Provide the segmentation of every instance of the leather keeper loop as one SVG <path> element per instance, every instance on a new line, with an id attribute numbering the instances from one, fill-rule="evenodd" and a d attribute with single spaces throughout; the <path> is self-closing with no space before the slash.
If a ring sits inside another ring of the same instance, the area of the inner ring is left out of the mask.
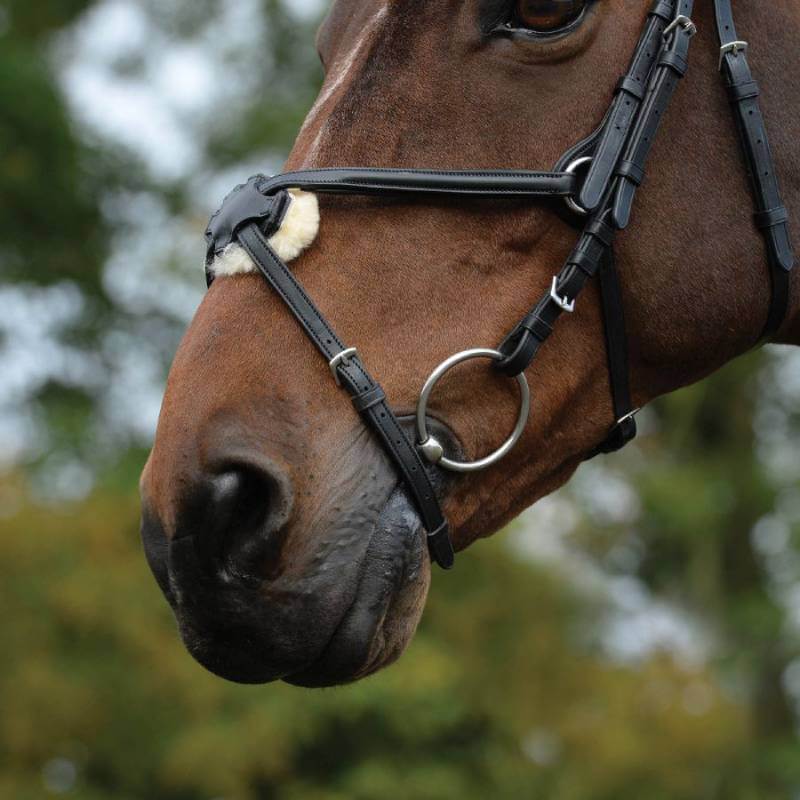
<path id="1" fill-rule="evenodd" d="M 775 227 L 788 222 L 788 210 L 783 206 L 763 211 L 758 211 L 754 213 L 754 218 L 756 226 L 760 229 L 766 229 Z"/>
<path id="2" fill-rule="evenodd" d="M 519 328 L 526 330 L 542 343 L 552 334 L 553 330 L 552 326 L 550 325 L 536 313 L 530 313 L 519 323 Z"/>
<path id="3" fill-rule="evenodd" d="M 665 66 L 671 69 L 682 78 L 686 73 L 688 69 L 688 63 L 686 59 L 677 53 L 670 51 L 668 51 L 663 53 L 658 62 L 659 66 Z"/>
<path id="4" fill-rule="evenodd" d="M 359 413 L 363 413 L 374 406 L 382 402 L 386 399 L 383 389 L 378 385 L 363 393 L 352 397 L 352 402 L 354 406 Z"/>
<path id="5" fill-rule="evenodd" d="M 627 444 L 635 438 L 637 433 L 637 427 L 635 419 L 630 416 L 615 424 L 604 441 L 596 448 L 596 453 L 609 454 L 619 451 Z"/>
<path id="6" fill-rule="evenodd" d="M 621 92 L 625 92 L 633 96 L 639 101 L 643 101 L 645 94 L 645 90 L 641 83 L 628 75 L 624 75 L 618 82 L 615 88 L 615 94 Z"/>
<path id="7" fill-rule="evenodd" d="M 615 232 L 613 228 L 599 218 L 591 221 L 585 226 L 584 233 L 594 237 L 601 241 L 605 246 L 610 247 L 614 241 Z"/>
<path id="8" fill-rule="evenodd" d="M 747 81 L 746 82 L 729 84 L 727 86 L 730 101 L 733 103 L 738 103 L 748 99 L 755 98 L 760 95 L 760 89 L 758 84 L 755 80 Z"/>
<path id="9" fill-rule="evenodd" d="M 585 250 L 577 249 L 570 254 L 566 264 L 576 267 L 588 277 L 593 277 L 598 271 L 601 258 L 601 254 L 593 254 Z"/>
<path id="10" fill-rule="evenodd" d="M 636 186 L 641 186 L 644 180 L 645 172 L 643 168 L 633 161 L 627 160 L 622 160 L 618 166 L 616 172 L 617 175 L 631 180 Z"/>
<path id="11" fill-rule="evenodd" d="M 672 21 L 674 14 L 674 4 L 666 0 L 655 0 L 648 14 L 651 16 L 655 16 L 660 18 L 666 22 Z"/>

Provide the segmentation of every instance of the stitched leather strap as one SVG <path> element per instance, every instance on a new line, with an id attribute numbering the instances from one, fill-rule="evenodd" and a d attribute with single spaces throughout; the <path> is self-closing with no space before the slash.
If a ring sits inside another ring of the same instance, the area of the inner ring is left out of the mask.
<path id="1" fill-rule="evenodd" d="M 396 193 L 467 195 L 486 197 L 572 197 L 576 192 L 577 176 L 564 172 L 541 172 L 502 170 L 482 171 L 449 171 L 410 169 L 387 169 L 329 168 L 285 173 L 265 180 L 259 188 L 264 194 L 269 195 L 290 188 L 299 188 L 322 193 L 373 195 L 384 195 Z"/>
<path id="2" fill-rule="evenodd" d="M 636 437 L 637 429 L 631 397 L 629 359 L 623 301 L 613 251 L 610 247 L 606 252 L 599 275 L 611 397 L 615 423 L 605 440 L 596 448 L 592 455 L 616 452 Z"/>
<path id="3" fill-rule="evenodd" d="M 759 90 L 751 72 L 745 50 L 731 45 L 739 42 L 734 22 L 731 0 L 715 0 L 714 5 L 717 30 L 721 48 L 721 68 L 725 78 L 754 199 L 756 226 L 760 229 L 765 241 L 771 280 L 771 296 L 770 307 L 761 338 L 770 339 L 781 326 L 788 309 L 790 286 L 789 274 L 794 265 L 794 256 L 788 228 L 788 215 L 782 201 L 779 184 L 765 125 L 758 100 Z"/>
<path id="4" fill-rule="evenodd" d="M 585 181 L 579 193 L 578 204 L 589 211 L 596 209 L 600 204 L 638 114 L 661 44 L 664 29 L 675 16 L 675 0 L 655 0 L 650 9 L 645 27 L 626 73 L 618 82 L 614 99 Z"/>
<path id="5" fill-rule="evenodd" d="M 621 168 L 616 171 L 619 178 L 614 196 L 613 213 L 614 226 L 623 229 L 628 225 L 637 188 L 643 181 L 646 162 L 657 135 L 658 130 L 679 82 L 687 70 L 689 45 L 695 31 L 693 27 L 681 24 L 674 26 L 660 48 L 650 89 L 626 146 Z M 689 18 L 693 7 L 693 0 L 680 0 L 677 12 Z"/>
<path id="6" fill-rule="evenodd" d="M 388 404 L 382 389 L 367 371 L 356 354 L 340 361 L 337 370 L 340 383 L 350 393 L 356 407 L 378 435 L 386 451 L 390 455 L 412 494 L 427 532 L 427 539 L 431 556 L 442 568 L 449 569 L 453 565 L 454 555 L 446 523 L 428 474 L 415 448 L 409 441 Z M 288 268 L 271 248 L 257 223 L 249 222 L 238 230 L 238 241 L 247 252 L 271 287 L 285 303 L 328 363 L 346 348 Z"/>
<path id="7" fill-rule="evenodd" d="M 612 244 L 615 231 L 600 219 L 592 217 L 587 223 L 576 246 L 556 278 L 555 286 L 537 302 L 531 310 L 503 340 L 497 349 L 506 356 L 501 360 L 493 363 L 495 367 L 508 377 L 514 377 L 528 368 L 542 345 L 552 332 L 554 325 L 570 305 L 574 304 L 589 278 L 597 273 Z"/>

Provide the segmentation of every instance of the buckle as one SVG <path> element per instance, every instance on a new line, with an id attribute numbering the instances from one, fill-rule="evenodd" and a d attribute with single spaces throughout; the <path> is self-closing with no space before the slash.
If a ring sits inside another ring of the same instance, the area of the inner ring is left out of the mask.
<path id="1" fill-rule="evenodd" d="M 681 27 L 691 39 L 697 32 L 697 26 L 688 16 L 680 14 L 666 27 L 663 33 L 665 39 L 671 33 Z"/>
<path id="2" fill-rule="evenodd" d="M 578 168 L 593 161 L 593 156 L 583 156 L 575 159 L 569 163 L 563 171 L 569 174 L 575 174 Z M 567 206 L 574 212 L 579 215 L 584 216 L 588 215 L 588 210 L 579 205 L 571 195 L 564 198 Z"/>
<path id="3" fill-rule="evenodd" d="M 336 382 L 337 386 L 341 387 L 342 385 L 338 372 L 338 367 L 342 364 L 349 365 L 351 357 L 357 356 L 357 348 L 351 347 L 343 350 L 332 358 L 329 363 L 329 367 Z"/>
<path id="4" fill-rule="evenodd" d="M 559 295 L 557 290 L 558 276 L 554 276 L 551 286 L 550 293 L 550 298 L 564 311 L 568 313 L 573 313 L 575 306 L 575 301 L 574 299 L 570 301 L 568 297 Z"/>
<path id="5" fill-rule="evenodd" d="M 749 47 L 749 43 L 747 41 L 737 40 L 724 45 L 720 48 L 719 69 L 721 71 L 723 66 L 725 55 L 730 54 L 737 57 L 739 53 L 746 53 Z"/>

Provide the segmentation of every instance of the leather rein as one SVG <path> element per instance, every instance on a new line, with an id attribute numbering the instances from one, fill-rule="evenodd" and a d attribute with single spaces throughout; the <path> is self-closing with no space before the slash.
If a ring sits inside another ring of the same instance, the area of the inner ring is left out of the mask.
<path id="1" fill-rule="evenodd" d="M 207 282 L 214 280 L 210 265 L 231 244 L 238 242 L 328 363 L 336 383 L 348 392 L 357 411 L 374 430 L 414 500 L 425 529 L 431 558 L 446 570 L 454 564 L 454 552 L 445 520 L 426 465 L 434 464 L 460 472 L 482 469 L 498 461 L 512 448 L 526 427 L 530 403 L 525 373 L 560 317 L 573 311 L 577 299 L 590 277 L 599 277 L 615 424 L 592 454 L 615 452 L 635 437 L 636 426 L 629 382 L 628 352 L 622 298 L 613 256 L 613 242 L 618 231 L 626 229 L 652 144 L 678 84 L 688 69 L 688 52 L 697 26 L 690 20 L 695 0 L 654 0 L 626 74 L 618 82 L 610 108 L 598 129 L 563 155 L 552 172 L 512 171 L 456 171 L 352 168 L 297 171 L 270 178 L 259 175 L 233 190 L 207 226 Z M 344 344 L 267 240 L 279 228 L 288 205 L 290 188 L 323 193 L 375 196 L 451 196 L 497 198 L 564 199 L 580 227 L 579 240 L 546 293 L 495 349 L 484 348 L 457 353 L 437 368 L 423 387 L 417 411 L 417 442 L 412 442 L 402 429 L 379 383 L 368 372 L 355 349 Z M 761 337 L 768 340 L 779 328 L 788 310 L 790 274 L 794 261 L 788 226 L 758 98 L 759 90 L 746 60 L 747 43 L 736 37 L 731 0 L 713 0 L 720 46 L 720 69 L 725 79 L 753 194 L 755 224 L 765 239 L 771 286 L 771 305 Z M 445 458 L 443 446 L 427 433 L 426 402 L 438 379 L 450 368 L 471 358 L 489 358 L 502 374 L 518 381 L 522 406 L 513 435 L 493 454 L 476 462 L 462 463 Z"/>

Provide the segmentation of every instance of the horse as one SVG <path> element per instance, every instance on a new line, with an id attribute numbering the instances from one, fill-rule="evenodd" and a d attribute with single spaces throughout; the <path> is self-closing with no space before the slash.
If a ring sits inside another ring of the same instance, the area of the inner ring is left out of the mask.
<path id="1" fill-rule="evenodd" d="M 374 673 L 401 656 L 422 616 L 432 571 L 420 515 L 397 471 L 280 299 L 259 273 L 235 265 L 216 277 L 182 340 L 170 371 L 153 448 L 141 477 L 142 534 L 147 560 L 175 614 L 185 646 L 204 667 L 229 680 L 254 684 L 278 679 L 307 688 L 346 683 Z M 427 167 L 445 171 L 547 169 L 603 122 L 619 79 L 655 6 L 641 0 L 335 0 L 316 38 L 326 78 L 288 157 L 288 171 L 362 164 L 389 169 Z M 411 430 L 419 390 L 434 367 L 456 351 L 496 343 L 551 285 L 554 272 L 574 247 L 575 223 L 559 200 L 535 202 L 520 197 L 334 196 L 302 192 L 305 227 L 283 256 L 314 301 L 377 375 L 404 430 Z M 692 66 L 661 121 L 631 224 L 618 236 L 616 263 L 628 340 L 627 366 L 633 407 L 697 381 L 759 344 L 773 298 L 763 239 L 752 222 L 751 190 L 723 82 L 712 2 L 701 0 L 694 9 Z M 596 450 L 614 422 L 600 288 L 592 281 L 524 374 L 532 389 L 532 418 L 505 459 L 481 472 L 435 473 L 431 479 L 446 515 L 455 552 L 496 532 L 526 508 L 564 484 Z M 749 39 L 749 56 L 762 81 L 760 103 L 768 123 L 772 155 L 789 215 L 800 213 L 799 89 L 790 67 L 800 31 L 800 6 L 792 0 L 773 0 L 768 13 L 755 3 L 737 3 L 737 24 Z M 471 362 L 443 378 L 429 398 L 429 426 L 448 453 L 475 459 L 501 445 L 519 412 L 516 385 L 483 363 Z M 799 284 L 789 275 L 785 313 L 771 341 L 800 344 Z"/>

